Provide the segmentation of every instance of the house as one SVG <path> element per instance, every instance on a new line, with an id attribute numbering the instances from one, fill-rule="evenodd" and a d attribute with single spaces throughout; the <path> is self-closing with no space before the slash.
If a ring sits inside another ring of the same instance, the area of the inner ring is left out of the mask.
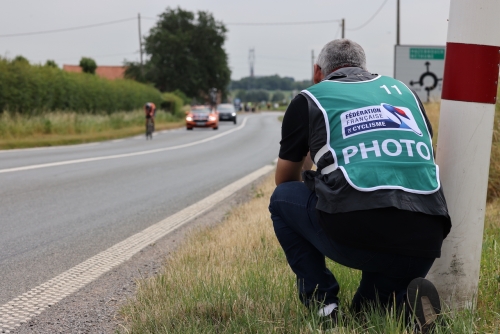
<path id="1" fill-rule="evenodd" d="M 112 80 L 117 79 L 123 79 L 125 74 L 126 66 L 98 66 L 96 69 L 96 74 L 97 76 Z M 78 73 L 82 72 L 82 68 L 77 65 L 63 65 L 63 70 L 69 72 L 74 72 Z"/>

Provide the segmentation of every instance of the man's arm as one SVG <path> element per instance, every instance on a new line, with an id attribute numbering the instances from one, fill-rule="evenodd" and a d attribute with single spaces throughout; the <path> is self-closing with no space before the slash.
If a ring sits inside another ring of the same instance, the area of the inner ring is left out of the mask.
<path id="1" fill-rule="evenodd" d="M 297 181 L 301 181 L 301 174 L 304 163 L 305 158 L 299 162 L 295 162 L 278 158 L 277 166 L 275 176 L 275 182 L 277 186 L 284 182 Z"/>
<path id="2" fill-rule="evenodd" d="M 312 170 L 311 169 L 313 166 L 313 162 L 310 155 L 310 150 L 307 154 L 307 156 L 305 157 L 302 169 L 302 171 Z"/>
<path id="3" fill-rule="evenodd" d="M 305 168 L 310 169 L 311 164 L 306 162 L 309 148 L 308 145 L 308 132 L 309 128 L 308 109 L 308 103 L 305 97 L 301 95 L 297 95 L 291 102 L 286 111 L 283 119 L 282 128 L 282 138 L 280 142 L 280 149 L 275 178 L 276 185 L 286 182 L 293 181 L 301 181 L 301 171 Z"/>

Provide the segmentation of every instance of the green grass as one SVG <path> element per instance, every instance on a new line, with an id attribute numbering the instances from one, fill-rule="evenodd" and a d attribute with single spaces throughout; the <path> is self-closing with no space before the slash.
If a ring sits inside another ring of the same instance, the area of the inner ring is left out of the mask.
<path id="1" fill-rule="evenodd" d="M 92 142 L 126 137 L 144 133 L 145 121 L 143 111 L 138 110 L 130 112 L 118 112 L 111 114 L 86 114 L 66 112 L 49 112 L 34 116 L 27 116 L 5 112 L 0 115 L 0 149 L 5 149 L 74 144 Z M 169 113 L 158 111 L 156 118 L 156 130 L 161 130 L 184 126 L 182 119 Z"/>
<path id="2" fill-rule="evenodd" d="M 221 225 L 194 233 L 167 261 L 159 275 L 138 281 L 137 295 L 121 310 L 124 328 L 121 333 L 324 333 L 329 323 L 321 323 L 316 314 L 307 310 L 298 300 L 295 283 L 295 278 L 275 237 L 267 209 L 270 194 L 274 188 L 272 175 L 257 189 L 253 200 L 235 209 Z M 497 333 L 500 329 L 500 246 L 498 242 L 500 235 L 500 201 L 488 204 L 487 219 L 483 248 L 477 309 L 444 313 L 443 324 L 436 329 L 436 333 Z M 366 310 L 363 321 L 350 314 L 347 308 L 359 282 L 360 272 L 328 261 L 328 266 L 335 274 L 341 286 L 341 307 L 347 316 L 333 333 L 412 333 L 392 309 L 387 313 L 376 310 Z"/>

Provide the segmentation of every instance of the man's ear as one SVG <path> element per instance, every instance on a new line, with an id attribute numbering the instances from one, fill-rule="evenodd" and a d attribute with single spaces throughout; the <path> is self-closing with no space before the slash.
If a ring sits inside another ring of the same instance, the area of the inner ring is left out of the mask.
<path id="1" fill-rule="evenodd" d="M 318 64 L 314 64 L 314 73 L 313 80 L 314 84 L 316 84 L 320 82 L 324 79 L 324 77 L 321 71 L 321 69 Z"/>

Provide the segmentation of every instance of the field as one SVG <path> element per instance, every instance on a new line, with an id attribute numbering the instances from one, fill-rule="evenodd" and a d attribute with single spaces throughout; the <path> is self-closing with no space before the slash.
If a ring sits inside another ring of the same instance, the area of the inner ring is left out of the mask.
<path id="1" fill-rule="evenodd" d="M 48 146 L 85 143 L 126 137 L 145 133 L 145 118 L 142 109 L 130 112 L 117 112 L 110 114 L 95 114 L 68 112 L 48 112 L 30 117 L 23 115 L 6 112 L 0 114 L 0 149 L 5 149 Z M 158 111 L 156 115 L 156 130 L 162 130 L 184 126 L 183 119 L 166 112 Z"/>
<path id="2" fill-rule="evenodd" d="M 362 319 L 353 317 L 346 308 L 356 289 L 361 273 L 328 261 L 328 266 L 335 274 L 341 285 L 341 309 L 346 315 L 336 329 L 328 331 L 329 324 L 321 322 L 314 312 L 307 311 L 298 300 L 295 284 L 295 278 L 275 237 L 267 208 L 270 196 L 274 188 L 273 174 L 255 191 L 253 200 L 233 210 L 223 224 L 213 228 L 198 231 L 185 241 L 182 247 L 168 259 L 159 275 L 140 280 L 136 296 L 122 310 L 124 333 L 355 333 L 413 333 L 393 311 L 386 313 L 367 311 Z M 435 333 L 500 333 L 500 202 L 495 192 L 491 192 L 487 207 L 477 309 L 453 312 L 445 311 L 442 322 L 436 329 Z M 428 105 L 427 111 L 437 133 L 438 105 Z M 495 183 L 498 164 L 492 162 L 493 176 Z M 499 150 L 498 140 L 495 136 L 493 151 Z"/>

